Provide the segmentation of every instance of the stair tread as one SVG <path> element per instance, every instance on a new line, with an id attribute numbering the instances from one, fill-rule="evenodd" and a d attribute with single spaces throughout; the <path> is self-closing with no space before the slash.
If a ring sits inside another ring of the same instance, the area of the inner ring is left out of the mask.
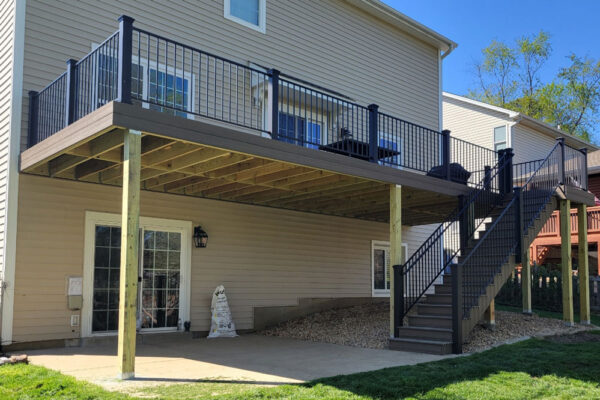
<path id="1" fill-rule="evenodd" d="M 452 342 L 451 341 L 443 340 L 429 340 L 425 339 L 405 338 L 390 338 L 390 341 L 395 341 L 402 342 L 426 344 L 437 345 L 445 345 L 452 344 Z"/>
<path id="2" fill-rule="evenodd" d="M 448 328 L 426 327 L 428 326 L 401 326 L 403 327 L 399 327 L 401 331 L 404 330 L 422 330 L 440 332 L 452 332 L 452 329 Z"/>
<path id="3" fill-rule="evenodd" d="M 409 319 L 411 317 L 425 318 L 432 319 L 444 319 L 451 320 L 451 318 L 450 316 L 438 315 L 420 314 L 416 314 L 418 315 L 410 316 L 409 315 Z"/>

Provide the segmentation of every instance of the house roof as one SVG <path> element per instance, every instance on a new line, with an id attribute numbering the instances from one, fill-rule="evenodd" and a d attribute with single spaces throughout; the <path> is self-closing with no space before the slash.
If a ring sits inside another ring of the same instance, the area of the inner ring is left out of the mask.
<path id="1" fill-rule="evenodd" d="M 379 0 L 343 0 L 391 24 L 432 45 L 444 52 L 444 56 L 447 55 L 459 45 L 446 37 L 409 17 L 397 10 L 385 4 Z"/>
<path id="2" fill-rule="evenodd" d="M 541 133 L 545 134 L 554 138 L 564 137 L 569 145 L 582 148 L 588 148 L 592 152 L 600 149 L 599 147 L 576 136 L 563 131 L 544 122 L 531 117 L 525 114 L 504 108 L 492 105 L 465 97 L 446 92 L 442 92 L 444 97 L 473 105 L 488 110 L 503 114 L 509 119 L 518 124 L 534 129 Z"/>

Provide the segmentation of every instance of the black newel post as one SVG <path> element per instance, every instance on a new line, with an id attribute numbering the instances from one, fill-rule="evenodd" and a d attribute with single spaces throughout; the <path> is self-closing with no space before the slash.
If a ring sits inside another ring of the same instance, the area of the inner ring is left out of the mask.
<path id="1" fill-rule="evenodd" d="M 394 281 L 394 322 L 393 320 L 394 328 L 394 337 L 399 337 L 399 327 L 403 326 L 403 321 L 405 305 L 404 303 L 405 295 L 405 286 L 403 270 L 403 265 L 393 265 Z"/>
<path id="2" fill-rule="evenodd" d="M 522 187 L 514 187 L 515 205 L 515 231 L 514 233 L 517 240 L 517 246 L 515 252 L 515 263 L 521 263 L 522 261 L 523 245 L 522 234 L 524 226 L 523 216 L 523 210 Z"/>
<path id="3" fill-rule="evenodd" d="M 279 131 L 278 122 L 279 124 L 279 81 L 280 71 L 275 69 L 271 69 L 267 72 L 269 76 L 268 89 L 268 107 L 267 120 L 268 118 L 267 129 L 269 130 L 272 139 L 277 139 Z"/>
<path id="4" fill-rule="evenodd" d="M 564 186 L 565 182 L 565 142 L 564 138 L 561 137 L 556 139 L 559 144 L 560 148 L 560 152 L 559 173 L 559 184 Z"/>
<path id="5" fill-rule="evenodd" d="M 371 104 L 368 106 L 369 116 L 369 161 L 377 164 L 379 157 L 378 150 L 379 146 L 378 135 L 378 110 L 379 106 L 375 104 Z"/>
<path id="6" fill-rule="evenodd" d="M 118 18 L 119 24 L 119 38 L 118 61 L 118 73 L 117 96 L 117 101 L 130 104 L 131 102 L 131 84 L 132 62 L 132 49 L 133 27 L 134 18 L 124 15 L 123 15 Z"/>
<path id="7" fill-rule="evenodd" d="M 451 156 L 450 140 L 450 136 L 451 130 L 442 130 L 441 135 L 442 133 L 442 159 L 443 173 L 446 180 L 451 180 L 451 172 L 450 168 Z"/>
<path id="8" fill-rule="evenodd" d="M 28 142 L 27 147 L 30 148 L 38 142 L 38 114 L 39 110 L 38 103 L 38 91 L 28 91 L 29 99 L 29 113 L 28 136 Z"/>
<path id="9" fill-rule="evenodd" d="M 587 148 L 583 148 L 579 151 L 584 155 L 583 166 L 583 172 L 582 181 L 583 179 L 582 186 L 582 190 L 588 191 L 588 152 Z"/>
<path id="10" fill-rule="evenodd" d="M 463 337 L 462 332 L 463 308 L 463 296 L 462 273 L 462 267 L 458 264 L 451 264 L 452 295 L 452 318 L 453 340 L 453 352 L 456 354 L 461 354 L 462 352 Z"/>
<path id="11" fill-rule="evenodd" d="M 69 125 L 74 121 L 75 105 L 75 84 L 76 86 L 75 77 L 75 68 L 77 61 L 73 59 L 69 59 L 66 63 L 67 64 L 66 79 L 66 85 L 65 108 L 65 127 Z"/>
<path id="12" fill-rule="evenodd" d="M 491 190 L 491 167 L 486 165 L 485 167 L 484 165 L 484 190 L 489 191 Z"/>

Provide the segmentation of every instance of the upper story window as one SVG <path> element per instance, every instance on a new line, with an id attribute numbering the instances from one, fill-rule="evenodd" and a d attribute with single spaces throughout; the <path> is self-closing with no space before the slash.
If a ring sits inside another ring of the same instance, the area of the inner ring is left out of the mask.
<path id="1" fill-rule="evenodd" d="M 506 126 L 502 126 L 494 128 L 494 150 L 496 151 L 504 149 L 507 147 L 507 141 Z"/>
<path id="2" fill-rule="evenodd" d="M 245 26 L 263 33 L 266 31 L 266 0 L 224 0 L 224 17 L 241 24 Z"/>

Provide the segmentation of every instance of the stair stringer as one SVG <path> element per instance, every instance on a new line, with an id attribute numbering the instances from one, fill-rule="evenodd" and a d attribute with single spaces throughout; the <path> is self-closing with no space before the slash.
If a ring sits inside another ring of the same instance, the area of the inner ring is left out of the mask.
<path id="1" fill-rule="evenodd" d="M 486 292 L 478 298 L 478 304 L 471 309 L 468 318 L 463 319 L 462 326 L 462 336 L 464 340 L 472 330 L 481 320 L 490 303 L 494 299 L 513 272 L 516 265 L 515 260 L 515 256 L 511 255 L 507 261 L 502 265 L 500 273 L 496 274 L 492 283 L 486 288 Z M 551 216 L 554 210 L 556 210 L 558 202 L 554 195 L 551 198 L 530 227 L 527 232 L 523 237 L 523 247 L 528 248 Z"/>

